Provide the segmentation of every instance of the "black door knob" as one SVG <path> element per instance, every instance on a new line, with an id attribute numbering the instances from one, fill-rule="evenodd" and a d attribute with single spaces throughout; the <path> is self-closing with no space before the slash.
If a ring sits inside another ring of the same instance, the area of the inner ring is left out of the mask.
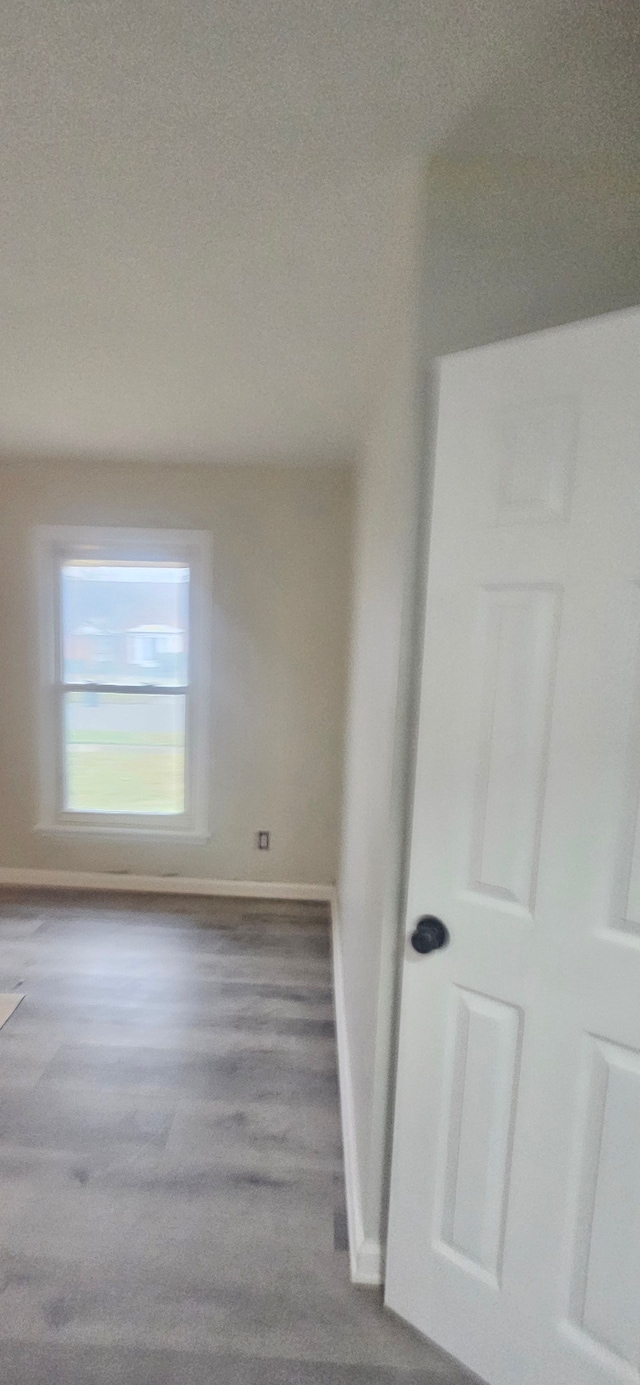
<path id="1" fill-rule="evenodd" d="M 411 944 L 418 953 L 424 954 L 444 947 L 449 942 L 449 932 L 441 920 L 436 917 L 428 915 L 419 919 L 411 938 Z"/>

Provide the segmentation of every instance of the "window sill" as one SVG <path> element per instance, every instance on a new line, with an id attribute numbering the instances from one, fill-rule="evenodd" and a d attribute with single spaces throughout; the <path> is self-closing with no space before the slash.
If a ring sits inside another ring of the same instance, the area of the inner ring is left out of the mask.
<path id="1" fill-rule="evenodd" d="M 182 842 L 194 845 L 206 845 L 211 839 L 211 834 L 194 829 L 180 829 L 172 826 L 166 828 L 143 825 L 139 827 L 119 824 L 110 825 L 60 822 L 47 824 L 37 823 L 33 830 L 37 835 L 54 837 L 101 838 L 157 842 Z"/>

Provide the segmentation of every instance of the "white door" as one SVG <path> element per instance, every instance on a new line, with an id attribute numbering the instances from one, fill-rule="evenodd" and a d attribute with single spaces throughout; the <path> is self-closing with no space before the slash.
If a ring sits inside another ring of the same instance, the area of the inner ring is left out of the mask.
<path id="1" fill-rule="evenodd" d="M 493 1385 L 607 1385 L 640 1380 L 640 311 L 635 310 L 450 357 L 442 362 L 399 1055 L 386 1292 L 388 1305 Z M 440 917 L 451 934 L 448 947 L 420 956 L 409 943 L 416 920 L 427 913 Z"/>

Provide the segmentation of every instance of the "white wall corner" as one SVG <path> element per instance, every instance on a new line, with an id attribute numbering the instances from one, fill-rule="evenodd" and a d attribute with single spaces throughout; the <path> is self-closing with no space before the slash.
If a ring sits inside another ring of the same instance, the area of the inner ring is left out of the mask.
<path id="1" fill-rule="evenodd" d="M 282 900 L 332 902 L 332 887 L 326 884 L 212 879 L 174 875 L 158 876 L 108 872 L 88 872 L 71 870 L 0 867 L 0 885 L 29 888 L 76 889 L 129 893 L 146 893 L 232 897 Z"/>
<path id="2" fill-rule="evenodd" d="M 339 904 L 337 890 L 331 892 L 331 921 L 334 997 L 335 1008 L 341 1119 L 343 1148 L 351 1281 L 365 1285 L 381 1285 L 384 1280 L 384 1257 L 381 1243 L 365 1236 L 364 1227 L 362 1190 L 358 1157 L 353 1088 L 346 1013 L 346 1002 L 341 944 Z"/>

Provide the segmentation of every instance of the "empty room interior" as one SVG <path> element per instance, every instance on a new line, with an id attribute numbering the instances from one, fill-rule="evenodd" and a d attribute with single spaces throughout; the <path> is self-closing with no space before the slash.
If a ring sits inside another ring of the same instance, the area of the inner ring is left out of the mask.
<path id="1" fill-rule="evenodd" d="M 193 0 L 183 7 L 164 0 L 5 0 L 0 25 L 0 1351 L 3 1385 L 640 1385 L 640 12 L 630 0 Z"/>

